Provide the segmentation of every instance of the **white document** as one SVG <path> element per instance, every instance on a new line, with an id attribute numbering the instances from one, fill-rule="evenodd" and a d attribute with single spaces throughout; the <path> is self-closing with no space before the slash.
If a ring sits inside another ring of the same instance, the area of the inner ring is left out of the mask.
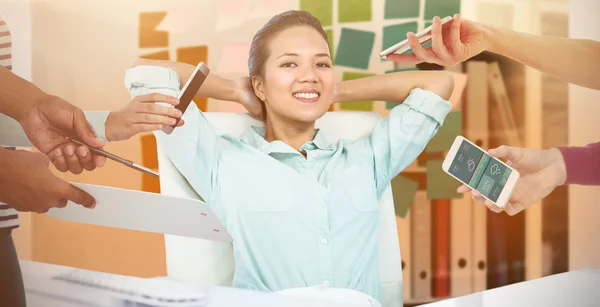
<path id="1" fill-rule="evenodd" d="M 176 197 L 153 193 L 102 186 L 78 183 L 71 183 L 75 186 L 87 192 L 96 199 L 96 207 L 91 209 L 69 202 L 65 208 L 54 208 L 48 211 L 45 215 L 62 220 L 103 226 L 150 232 L 227 242 L 232 242 L 232 238 L 207 204 L 199 200 L 193 199 Z"/>

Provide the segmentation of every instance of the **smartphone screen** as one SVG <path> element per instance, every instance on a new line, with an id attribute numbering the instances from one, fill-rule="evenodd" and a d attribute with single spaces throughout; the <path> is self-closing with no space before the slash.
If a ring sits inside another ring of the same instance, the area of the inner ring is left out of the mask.
<path id="1" fill-rule="evenodd" d="M 498 160 L 492 157 L 485 152 L 468 142 L 463 140 L 448 171 L 462 181 L 466 183 L 472 188 L 478 191 L 493 202 L 497 201 L 511 174 L 512 170 Z"/>

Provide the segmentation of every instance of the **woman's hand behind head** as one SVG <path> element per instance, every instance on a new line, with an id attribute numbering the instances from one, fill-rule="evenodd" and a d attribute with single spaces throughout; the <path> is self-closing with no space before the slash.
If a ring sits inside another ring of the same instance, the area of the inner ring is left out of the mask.
<path id="1" fill-rule="evenodd" d="M 263 120 L 263 122 L 265 118 L 264 105 L 255 94 L 249 77 L 244 77 L 236 79 L 236 83 L 238 87 L 239 94 L 239 98 L 238 102 L 247 109 L 250 115 L 251 116 L 256 119 Z"/>

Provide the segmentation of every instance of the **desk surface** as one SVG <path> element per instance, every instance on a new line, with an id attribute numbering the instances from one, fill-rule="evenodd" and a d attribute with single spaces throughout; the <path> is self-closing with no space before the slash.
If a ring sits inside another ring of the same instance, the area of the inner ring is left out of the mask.
<path id="1" fill-rule="evenodd" d="M 506 286 L 464 296 L 420 306 L 424 307 L 503 307 L 507 306 L 516 307 L 559 306 L 596 307 L 600 306 L 600 269 L 584 269 L 550 276 L 538 279 Z"/>
<path id="2" fill-rule="evenodd" d="M 79 270 L 75 268 L 22 260 L 20 262 L 26 294 L 27 303 L 28 307 L 104 307 L 123 306 L 123 302 L 113 292 L 109 292 L 96 288 L 60 281 L 52 278 L 62 274 Z M 318 298 L 298 297 L 267 292 L 252 291 L 233 288 L 211 286 L 206 287 L 190 284 L 177 285 L 177 290 L 181 287 L 193 287 L 194 293 L 200 293 L 206 297 L 206 301 L 196 303 L 192 306 L 221 307 L 237 307 L 241 306 L 250 307 L 303 307 L 307 306 L 316 307 L 355 307 L 364 306 L 364 303 L 350 304 L 346 303 L 334 302 L 328 299 Z M 103 273 L 86 271 L 97 276 Z M 183 305 L 165 303 L 165 305 Z M 161 289 L 168 284 L 160 285 Z M 131 306 L 128 302 L 125 306 Z"/>

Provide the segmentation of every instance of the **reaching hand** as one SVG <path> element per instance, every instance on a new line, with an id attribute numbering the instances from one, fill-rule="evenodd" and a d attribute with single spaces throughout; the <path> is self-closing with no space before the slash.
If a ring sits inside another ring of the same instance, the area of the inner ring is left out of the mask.
<path id="1" fill-rule="evenodd" d="M 55 96 L 48 96 L 43 100 L 31 106 L 21 119 L 20 123 L 29 139 L 36 148 L 48 156 L 58 170 L 63 172 L 70 171 L 78 175 L 84 169 L 91 171 L 104 165 L 105 161 L 104 157 L 92 154 L 86 146 L 77 146 L 64 137 L 76 138 L 93 147 L 100 148 L 104 145 L 103 141 L 97 138 L 95 132 L 85 117 L 83 111 L 60 98 Z"/>
<path id="2" fill-rule="evenodd" d="M 510 215 L 514 215 L 529 207 L 532 204 L 539 201 L 547 196 L 558 186 L 564 184 L 566 177 L 566 168 L 562 155 L 559 150 L 555 148 L 543 150 L 502 146 L 489 151 L 490 155 L 500 159 L 506 159 L 508 164 L 520 173 L 520 178 L 517 182 L 510 199 L 504 210 Z M 472 196 L 478 202 L 484 204 L 490 209 L 495 212 L 500 212 L 503 210 L 486 199 L 477 191 L 473 189 Z M 458 193 L 465 193 L 472 189 L 465 185 L 458 188 Z"/>
<path id="3" fill-rule="evenodd" d="M 87 193 L 71 185 L 65 181 L 57 177 L 48 169 L 49 161 L 47 157 L 40 153 L 35 153 L 24 151 L 17 151 L 13 152 L 0 149 L 0 201 L 19 211 L 31 211 L 39 213 L 43 213 L 54 207 L 62 207 L 66 206 L 68 199 L 89 208 L 93 208 L 95 205 L 95 199 Z"/>
<path id="4" fill-rule="evenodd" d="M 492 32 L 484 26 L 478 23 L 461 18 L 457 13 L 453 20 L 442 27 L 440 18 L 436 16 L 433 21 L 432 30 L 432 45 L 425 49 L 419 43 L 415 34 L 410 31 L 407 35 L 408 41 L 413 53 L 411 54 L 390 54 L 386 59 L 400 63 L 412 65 L 424 62 L 436 64 L 443 66 L 453 66 L 466 60 L 476 55 L 489 48 Z"/>
<path id="5" fill-rule="evenodd" d="M 154 102 L 165 102 L 174 106 L 180 102 L 177 98 L 157 93 L 148 94 L 137 96 L 127 105 L 119 111 L 111 112 L 106 121 L 105 126 L 105 132 L 107 140 L 112 141 L 117 141 L 126 140 L 139 133 L 161 130 L 164 125 L 171 125 L 175 124 L 176 119 L 182 117 L 182 112 L 172 107 L 157 104 Z M 176 127 L 182 126 L 185 122 L 181 119 Z"/>
<path id="6" fill-rule="evenodd" d="M 255 118 L 260 120 L 264 120 L 264 105 L 258 98 L 255 94 L 249 77 L 243 77 L 236 80 L 240 94 L 240 99 L 239 103 L 245 107 L 248 111 L 251 116 Z"/>

